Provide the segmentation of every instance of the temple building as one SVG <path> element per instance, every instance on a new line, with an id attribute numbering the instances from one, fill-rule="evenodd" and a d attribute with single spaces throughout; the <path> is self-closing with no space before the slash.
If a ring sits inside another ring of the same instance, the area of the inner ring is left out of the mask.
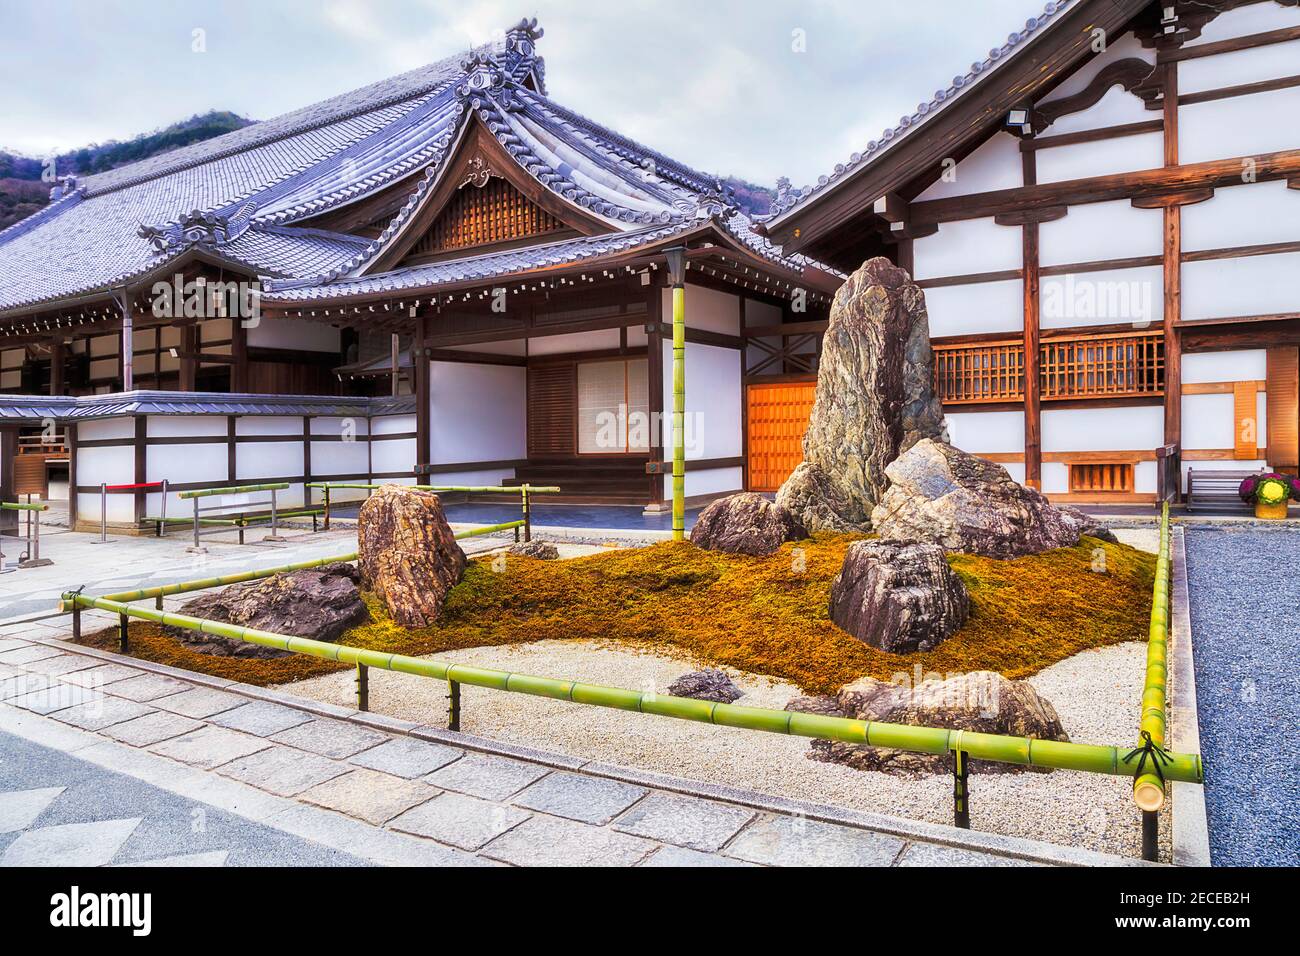
<path id="1" fill-rule="evenodd" d="M 79 527 L 99 526 L 102 485 L 167 481 L 171 510 L 180 491 L 243 482 L 290 482 L 283 505 L 312 501 L 307 482 L 398 480 L 467 485 L 553 483 L 574 499 L 661 508 L 671 491 L 672 321 L 669 263 L 678 262 L 685 286 L 685 500 L 692 504 L 747 487 L 772 488 L 799 460 L 799 433 L 808 410 L 782 387 L 815 371 L 815 337 L 842 276 L 801 255 L 786 255 L 757 233 L 724 184 L 569 110 L 548 97 L 537 22 L 525 20 L 492 45 L 204 142 L 94 176 L 61 179 L 48 207 L 0 234 L 0 495 L 49 494 L 52 469 L 67 467 L 71 516 Z M 164 506 L 158 489 L 112 496 L 107 518 L 119 530 L 141 527 Z"/>
<path id="2" fill-rule="evenodd" d="M 804 254 L 844 271 L 882 253 L 911 271 L 925 290 L 936 363 L 935 380 L 956 445 L 1005 465 L 1015 477 L 1059 499 L 1084 502 L 1173 500 L 1186 491 L 1188 472 L 1297 468 L 1297 348 L 1300 336 L 1300 7 L 1293 0 L 1053 0 L 1044 11 L 816 184 L 796 191 L 783 184 L 777 211 L 758 228 L 786 254 Z"/>

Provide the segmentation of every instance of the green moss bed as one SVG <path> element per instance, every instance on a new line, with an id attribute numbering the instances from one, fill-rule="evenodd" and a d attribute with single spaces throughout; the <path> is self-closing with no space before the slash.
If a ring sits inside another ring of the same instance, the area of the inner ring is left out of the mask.
<path id="1" fill-rule="evenodd" d="M 1130 547 L 1085 537 L 1077 546 L 1011 560 L 952 554 L 948 560 L 970 590 L 972 610 L 964 629 L 930 653 L 891 655 L 860 643 L 829 621 L 829 589 L 853 536 L 821 535 L 810 541 L 786 545 L 772 557 L 756 558 L 701 550 L 688 543 L 665 543 L 562 561 L 509 557 L 504 571 L 494 571 L 491 559 L 471 560 L 463 581 L 450 593 L 443 621 L 430 628 L 408 629 L 391 622 L 378 599 L 365 595 L 375 621 L 347 632 L 344 644 L 412 655 L 474 647 L 572 639 L 606 640 L 642 649 L 664 648 L 686 653 L 703 664 L 724 665 L 793 682 L 809 693 L 830 693 L 863 675 L 885 680 L 899 672 L 951 673 L 985 669 L 1020 679 L 1087 649 L 1144 639 L 1156 558 Z M 148 622 L 131 623 L 131 652 L 141 658 L 257 685 L 279 684 L 335 671 L 346 665 L 300 656 L 267 660 L 219 657 L 198 653 Z M 85 644 L 116 649 L 115 629 L 83 637 Z"/>

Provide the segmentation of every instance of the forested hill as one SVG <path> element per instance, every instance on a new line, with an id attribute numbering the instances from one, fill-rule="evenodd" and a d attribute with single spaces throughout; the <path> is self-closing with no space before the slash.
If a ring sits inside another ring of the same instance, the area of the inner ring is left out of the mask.
<path id="1" fill-rule="evenodd" d="M 109 170 L 217 136 L 250 125 L 253 121 L 228 111 L 211 111 L 173 124 L 163 129 L 137 136 L 130 140 L 93 144 L 54 157 L 53 169 L 58 177 L 71 174 L 85 176 Z M 49 191 L 53 184 L 41 178 L 50 158 L 33 158 L 0 150 L 0 230 L 30 215 L 48 203 Z"/>

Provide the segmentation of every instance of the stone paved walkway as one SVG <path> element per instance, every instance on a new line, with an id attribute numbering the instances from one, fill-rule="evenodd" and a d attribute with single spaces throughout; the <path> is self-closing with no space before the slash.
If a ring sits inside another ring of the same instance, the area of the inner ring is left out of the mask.
<path id="1" fill-rule="evenodd" d="M 823 865 L 882 866 L 1132 862 L 988 834 L 971 834 L 945 827 L 832 810 L 731 791 L 701 792 L 701 785 L 498 744 L 479 738 L 338 708 L 61 642 L 65 619 L 0 627 L 0 732 L 13 752 L 42 747 L 50 756 L 0 763 L 0 824 L 24 835 L 4 843 L 3 863 L 24 864 L 39 857 L 27 835 L 42 828 L 91 824 L 91 829 L 61 831 L 59 850 L 114 862 L 226 853 L 223 863 L 265 862 L 242 839 L 252 825 L 274 831 L 283 849 L 277 863 L 321 862 L 434 865 L 630 865 L 665 866 Z M 193 811 L 200 804 L 221 835 L 199 845 L 186 834 L 149 821 Z M 154 794 L 156 811 L 113 793 L 132 785 Z M 142 832 L 152 833 L 146 850 L 132 847 Z M 99 785 L 103 800 L 87 797 Z"/>

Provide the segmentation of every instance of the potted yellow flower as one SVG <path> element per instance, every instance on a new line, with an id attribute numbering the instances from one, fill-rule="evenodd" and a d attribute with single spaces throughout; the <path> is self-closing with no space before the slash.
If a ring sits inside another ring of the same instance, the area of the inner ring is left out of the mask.
<path id="1" fill-rule="evenodd" d="M 1260 519 L 1287 519 L 1289 499 L 1294 498 L 1300 502 L 1300 480 L 1277 473 L 1263 473 L 1246 478 L 1239 487 L 1239 494 L 1243 501 L 1254 504 L 1256 517 Z"/>

